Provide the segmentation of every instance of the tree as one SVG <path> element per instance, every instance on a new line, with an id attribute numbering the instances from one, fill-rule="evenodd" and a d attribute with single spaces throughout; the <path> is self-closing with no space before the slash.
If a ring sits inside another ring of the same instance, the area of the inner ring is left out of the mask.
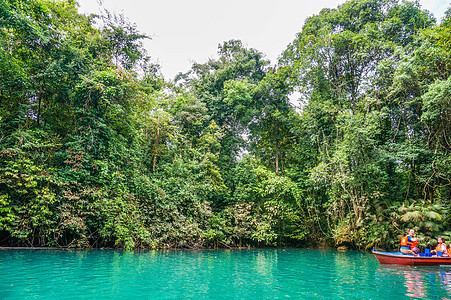
<path id="1" fill-rule="evenodd" d="M 308 152 L 316 154 L 317 163 L 311 168 L 309 180 L 305 181 L 306 194 L 313 195 L 320 204 L 310 207 L 314 213 L 323 205 L 330 219 L 327 224 L 317 223 L 320 228 L 327 225 L 327 231 L 334 233 L 333 238 L 338 243 L 348 243 L 359 246 L 367 228 L 368 216 L 380 214 L 394 206 L 410 182 L 399 183 L 409 176 L 400 165 L 402 149 L 409 155 L 417 155 L 417 159 L 422 159 L 423 148 L 413 139 L 419 119 L 417 102 L 418 89 L 410 89 L 408 93 L 394 93 L 395 88 L 406 85 L 398 81 L 407 78 L 395 75 L 403 68 L 402 59 L 420 44 L 417 37 L 421 30 L 433 26 L 434 20 L 430 14 L 419 9 L 418 4 L 410 2 L 365 0 L 347 2 L 335 9 L 323 9 L 320 14 L 309 18 L 293 43 L 288 47 L 279 63 L 279 69 L 292 72 L 288 79 L 293 89 L 300 92 L 302 98 L 308 101 L 301 116 L 303 127 L 298 133 L 310 141 L 312 150 Z M 384 222 L 390 219 L 388 212 L 385 216 Z M 393 97 L 397 99 L 396 104 L 392 101 Z"/>

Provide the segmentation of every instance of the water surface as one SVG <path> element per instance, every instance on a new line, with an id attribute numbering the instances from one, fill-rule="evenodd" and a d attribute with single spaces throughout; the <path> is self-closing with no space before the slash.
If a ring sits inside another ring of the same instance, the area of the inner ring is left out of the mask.
<path id="1" fill-rule="evenodd" d="M 0 250 L 0 299 L 196 299 L 200 298 L 211 299 L 284 299 L 288 298 L 301 299 L 395 299 L 428 298 L 451 299 L 451 267 L 422 267 L 388 266 L 379 265 L 372 254 L 351 251 L 347 252 L 325 251 L 315 250 L 280 249 L 276 250 L 210 251 L 149 251 L 135 252 L 113 251 L 17 250 Z"/>

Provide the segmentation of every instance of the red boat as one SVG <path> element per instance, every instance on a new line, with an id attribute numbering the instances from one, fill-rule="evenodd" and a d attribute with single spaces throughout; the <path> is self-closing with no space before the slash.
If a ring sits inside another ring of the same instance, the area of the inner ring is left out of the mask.
<path id="1" fill-rule="evenodd" d="M 410 254 L 404 254 L 400 252 L 384 252 L 373 249 L 372 253 L 373 253 L 380 264 L 393 264 L 400 265 L 423 266 L 430 266 L 451 265 L 451 257 L 442 257 L 432 256 L 426 253 L 422 253 L 421 252 L 419 256 L 415 256 Z"/>

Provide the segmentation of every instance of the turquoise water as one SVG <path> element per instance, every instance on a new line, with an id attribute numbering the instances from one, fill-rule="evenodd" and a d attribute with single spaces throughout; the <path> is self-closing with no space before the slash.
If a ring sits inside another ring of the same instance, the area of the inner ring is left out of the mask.
<path id="1" fill-rule="evenodd" d="M 283 299 L 287 298 L 300 299 L 396 299 L 427 298 L 451 299 L 451 267 L 422 267 L 380 266 L 372 254 L 351 251 L 345 252 L 310 250 L 274 250 L 210 251 L 158 251 L 124 252 L 120 251 L 10 250 L 0 251 L 0 299 L 196 299 L 200 298 L 213 299 Z"/>

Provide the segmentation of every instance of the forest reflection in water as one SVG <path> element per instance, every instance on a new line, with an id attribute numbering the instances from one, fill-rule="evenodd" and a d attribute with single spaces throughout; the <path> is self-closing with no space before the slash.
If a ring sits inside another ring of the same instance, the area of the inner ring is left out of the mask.
<path id="1" fill-rule="evenodd" d="M 391 265 L 379 265 L 376 271 L 376 280 L 380 280 L 386 284 L 390 284 L 389 278 L 394 279 L 393 284 L 399 287 L 400 285 L 395 282 L 401 279 L 405 288 L 404 295 L 411 298 L 426 298 L 430 297 L 439 298 L 443 300 L 451 300 L 451 266 L 439 266 L 433 267 L 421 266 L 415 267 L 411 266 Z"/>

